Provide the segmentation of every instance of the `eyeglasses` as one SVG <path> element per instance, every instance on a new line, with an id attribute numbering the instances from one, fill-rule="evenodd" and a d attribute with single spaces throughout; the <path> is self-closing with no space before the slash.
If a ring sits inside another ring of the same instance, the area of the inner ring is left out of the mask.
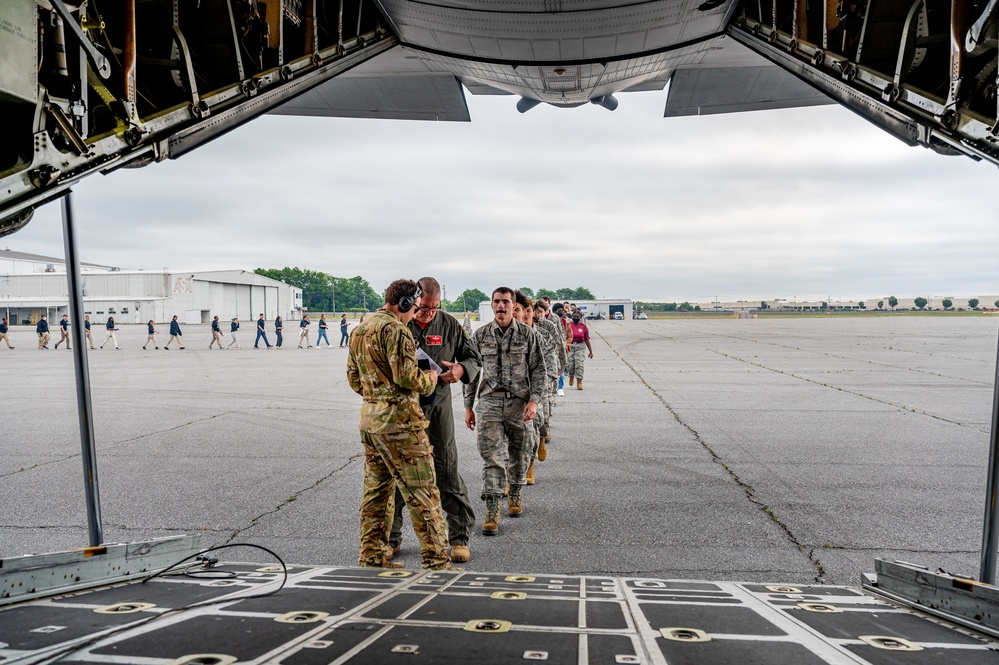
<path id="1" fill-rule="evenodd" d="M 417 309 L 419 311 L 423 311 L 436 312 L 440 310 L 440 304 L 431 307 L 427 306 L 418 306 Z"/>

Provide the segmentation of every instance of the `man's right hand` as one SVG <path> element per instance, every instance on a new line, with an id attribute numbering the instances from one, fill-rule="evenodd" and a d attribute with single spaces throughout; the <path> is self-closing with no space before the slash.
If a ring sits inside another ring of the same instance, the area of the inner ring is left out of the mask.
<path id="1" fill-rule="evenodd" d="M 470 430 L 474 431 L 476 426 L 476 419 L 475 414 L 473 409 L 466 408 L 465 419 L 465 424 Z"/>

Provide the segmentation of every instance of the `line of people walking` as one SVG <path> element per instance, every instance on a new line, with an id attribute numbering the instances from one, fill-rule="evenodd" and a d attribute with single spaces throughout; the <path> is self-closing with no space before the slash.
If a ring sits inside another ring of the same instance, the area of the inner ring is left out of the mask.
<path id="1" fill-rule="evenodd" d="M 241 349 L 239 338 L 240 321 L 237 316 L 230 320 L 230 343 L 224 347 L 221 324 L 218 316 L 214 316 L 211 326 L 212 338 L 208 348 L 228 349 L 232 348 Z M 262 312 L 257 321 L 254 348 L 259 350 L 261 341 L 266 349 L 283 347 L 283 316 L 277 316 L 273 322 L 276 344 L 271 344 L 266 332 L 267 322 Z M 116 350 L 121 350 L 116 335 L 119 330 L 113 316 L 109 316 L 106 323 L 107 336 L 99 347 L 95 347 L 91 329 L 90 315 L 85 315 L 85 330 L 90 350 L 101 349 L 110 341 Z M 42 314 L 35 326 L 39 350 L 48 350 L 52 337 L 46 315 Z M 168 351 L 175 342 L 178 350 L 184 350 L 183 334 L 177 315 L 173 315 L 169 328 L 169 338 L 163 348 Z M 299 325 L 299 348 L 313 348 L 310 339 L 311 320 L 307 314 L 302 316 Z M 68 315 L 63 315 L 59 322 L 60 340 L 53 345 L 56 350 L 64 342 L 67 350 L 71 350 L 69 330 L 70 324 Z M 151 344 L 155 351 L 160 349 L 157 339 L 159 332 L 151 318 L 147 323 L 147 338 L 141 349 L 148 350 Z M 321 314 L 318 324 L 318 337 L 315 348 L 321 348 L 322 341 L 326 341 L 327 348 L 332 348 L 327 334 L 328 326 L 326 314 Z M 338 348 L 347 348 L 350 324 L 345 313 L 340 321 L 341 340 Z M 9 350 L 15 349 L 10 340 L 8 319 L 4 317 L 0 323 L 0 341 L 4 342 Z M 365 317 L 361 315 L 359 324 L 363 322 Z"/>
<path id="2" fill-rule="evenodd" d="M 507 497 L 507 516 L 520 519 L 525 513 L 524 488 L 537 482 L 535 462 L 546 460 L 552 439 L 552 420 L 560 377 L 565 371 L 577 332 L 592 356 L 585 324 L 577 329 L 561 304 L 554 311 L 547 299 L 532 301 L 521 292 L 501 286 L 490 297 L 495 320 L 468 334 L 454 317 L 440 311 L 441 289 L 436 279 L 427 276 L 417 281 L 397 280 L 387 288 L 384 305 L 350 335 L 347 368 L 348 385 L 363 398 L 359 428 L 365 452 L 364 488 L 360 507 L 360 566 L 394 568 L 403 567 L 393 559 L 401 551 L 403 504 L 407 506 L 418 539 L 424 568 L 445 569 L 470 559 L 469 540 L 476 516 L 458 469 L 450 384 L 462 382 L 466 426 L 476 432 L 478 449 L 483 462 L 482 497 L 486 512 L 481 529 L 482 535 L 498 536 L 502 498 Z M 583 376 L 581 358 L 573 376 Z"/>

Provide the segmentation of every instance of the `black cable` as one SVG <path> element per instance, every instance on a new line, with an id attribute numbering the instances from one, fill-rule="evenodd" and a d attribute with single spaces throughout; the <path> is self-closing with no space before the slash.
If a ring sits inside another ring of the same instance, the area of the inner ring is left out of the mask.
<path id="1" fill-rule="evenodd" d="M 288 579 L 288 568 L 280 556 L 266 547 L 249 543 L 235 543 L 215 546 L 189 556 L 143 579 L 141 584 L 164 575 L 185 562 L 213 551 L 235 547 L 247 547 L 261 550 L 273 556 L 282 567 L 283 577 L 279 586 L 271 591 L 233 598 L 211 599 L 167 610 L 132 623 L 124 625 L 80 643 L 74 644 L 46 656 L 38 662 L 57 662 L 70 655 L 92 646 L 107 638 L 112 637 L 120 633 L 140 627 L 162 618 L 195 608 L 270 596 L 283 589 Z M 37 658 L 41 655 L 36 652 L 2 662 L 7 665 Z M 219 572 L 232 572 L 236 575 L 233 571 L 215 571 Z"/>

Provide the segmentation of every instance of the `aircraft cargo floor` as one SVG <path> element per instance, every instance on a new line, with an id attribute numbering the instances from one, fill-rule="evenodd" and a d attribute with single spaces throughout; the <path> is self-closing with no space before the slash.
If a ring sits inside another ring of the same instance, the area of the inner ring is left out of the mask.
<path id="1" fill-rule="evenodd" d="M 285 586 L 271 596 L 246 598 L 276 588 L 285 577 L 280 565 L 224 563 L 197 573 L 208 577 L 174 575 L 17 602 L 0 610 L 0 664 L 46 662 L 176 664 L 280 663 L 286 665 L 342 663 L 402 664 L 527 662 L 752 665 L 843 663 L 871 665 L 949 663 L 968 665 L 999 663 L 999 642 L 891 603 L 861 588 L 840 586 L 770 586 L 762 584 L 600 577 L 370 569 L 320 566 L 289 566 Z"/>

